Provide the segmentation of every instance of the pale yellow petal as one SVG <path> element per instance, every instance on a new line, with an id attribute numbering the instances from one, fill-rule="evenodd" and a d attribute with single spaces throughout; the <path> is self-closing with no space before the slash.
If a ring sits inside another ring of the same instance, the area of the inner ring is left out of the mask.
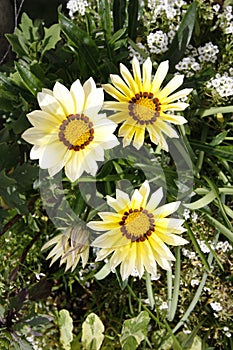
<path id="1" fill-rule="evenodd" d="M 155 219 L 160 218 L 164 218 L 169 215 L 175 212 L 176 212 L 180 205 L 180 201 L 176 201 L 178 202 L 174 202 L 166 204 L 156 209 L 155 210 L 153 213 L 155 217 Z"/>
<path id="2" fill-rule="evenodd" d="M 110 267 L 112 271 L 121 263 L 128 254 L 130 244 L 127 245 L 129 246 L 125 246 L 116 250 L 113 254 L 110 260 Z"/>
<path id="3" fill-rule="evenodd" d="M 139 194 L 140 193 L 142 197 L 141 205 L 144 209 L 146 206 L 147 200 L 150 193 L 150 188 L 148 180 L 146 180 L 141 186 L 139 190 Z"/>
<path id="4" fill-rule="evenodd" d="M 176 246 L 183 245 L 189 243 L 188 241 L 181 237 L 173 234 L 165 234 L 156 231 L 157 236 L 166 243 L 171 245 Z"/>
<path id="5" fill-rule="evenodd" d="M 169 110 L 181 111 L 186 109 L 189 105 L 188 103 L 178 102 L 177 103 L 173 103 L 169 104 L 163 103 L 161 106 L 161 111 L 163 112 Z"/>
<path id="6" fill-rule="evenodd" d="M 127 68 L 122 64 L 120 64 L 120 70 L 121 74 L 126 82 L 127 84 L 130 88 L 134 94 L 134 95 L 140 91 L 140 86 L 138 86 L 137 82 L 134 80 L 131 74 Z"/>
<path id="7" fill-rule="evenodd" d="M 147 210 L 152 211 L 158 206 L 161 201 L 163 197 L 163 191 L 162 187 L 160 188 L 151 195 L 150 199 L 147 204 L 146 207 Z"/>
<path id="8" fill-rule="evenodd" d="M 54 166 L 62 161 L 65 156 L 67 149 L 64 144 L 58 141 L 56 141 L 46 145 L 43 155 L 42 153 L 39 160 L 39 164 L 42 169 L 47 169 Z"/>
<path id="9" fill-rule="evenodd" d="M 110 76 L 112 84 L 121 92 L 128 97 L 130 101 L 132 97 L 134 97 L 135 94 L 134 93 L 125 83 L 119 76 L 115 74 L 111 74 Z"/>
<path id="10" fill-rule="evenodd" d="M 179 115 L 174 115 L 162 113 L 160 117 L 161 117 L 162 120 L 172 123 L 176 125 L 182 125 L 188 122 L 187 121 L 184 117 L 183 117 Z"/>
<path id="11" fill-rule="evenodd" d="M 133 146 L 138 150 L 141 148 L 144 142 L 145 136 L 145 127 L 143 128 L 137 128 L 135 129 L 135 133 L 133 142 Z"/>
<path id="12" fill-rule="evenodd" d="M 76 181 L 82 174 L 84 172 L 83 161 L 83 153 L 79 151 L 79 152 L 72 151 L 73 155 L 72 156 L 66 164 L 65 167 L 65 173 L 66 175 L 69 179 L 72 182 Z"/>
<path id="13" fill-rule="evenodd" d="M 74 114 L 75 112 L 74 102 L 69 90 L 62 84 L 58 82 L 56 82 L 53 89 L 53 93 L 55 98 L 59 101 L 63 108 L 66 115 L 67 116 L 71 114 Z"/>
<path id="14" fill-rule="evenodd" d="M 169 66 L 169 61 L 165 61 L 160 63 L 154 77 L 151 87 L 151 92 L 154 94 L 156 94 L 160 88 L 168 72 Z"/>
<path id="15" fill-rule="evenodd" d="M 128 102 L 123 102 L 109 101 L 105 101 L 103 105 L 103 109 L 115 111 L 121 111 L 128 112 Z"/>
<path id="16" fill-rule="evenodd" d="M 142 86 L 141 71 L 139 62 L 136 57 L 137 56 L 134 56 L 132 61 L 132 65 L 133 71 L 134 79 L 138 87 L 138 92 L 142 91 Z"/>
<path id="17" fill-rule="evenodd" d="M 179 135 L 178 134 L 173 127 L 160 120 L 157 120 L 156 122 L 158 127 L 159 127 L 161 131 L 162 131 L 168 136 L 171 138 L 179 138 Z"/>
<path id="18" fill-rule="evenodd" d="M 143 64 L 143 83 L 142 90 L 148 92 L 152 91 L 151 90 L 151 81 L 152 67 L 152 63 L 150 58 L 148 57 L 144 63 Z"/>
<path id="19" fill-rule="evenodd" d="M 37 94 L 37 97 L 40 108 L 44 111 L 52 115 L 53 115 L 60 120 L 63 121 L 66 117 L 67 116 L 62 106 L 57 99 L 53 96 L 47 93 L 46 93 L 41 92 Z"/>
<path id="20" fill-rule="evenodd" d="M 140 192 L 136 189 L 133 194 L 132 196 L 130 205 L 133 210 L 136 209 L 140 209 L 141 205 L 142 207 L 143 198 Z"/>
<path id="21" fill-rule="evenodd" d="M 157 95 L 157 96 L 160 101 L 163 101 L 161 100 L 169 95 L 179 87 L 183 84 L 184 75 L 177 75 L 173 77 L 168 83 Z"/>
<path id="22" fill-rule="evenodd" d="M 38 127 L 39 129 L 50 130 L 54 129 L 56 127 L 60 127 L 58 126 L 62 123 L 61 122 L 55 115 L 52 115 L 44 111 L 40 110 L 35 110 L 27 114 L 27 118 L 28 118 L 30 122 L 34 127 Z"/>
<path id="23" fill-rule="evenodd" d="M 122 214 L 109 212 L 102 212 L 98 213 L 98 214 L 103 221 L 108 222 L 115 222 L 119 224 L 119 223 L 122 219 Z"/>
<path id="24" fill-rule="evenodd" d="M 79 79 L 75 81 L 71 86 L 70 92 L 73 99 L 74 103 L 75 114 L 81 114 L 84 108 L 85 96 L 84 90 L 81 84 Z"/>
<path id="25" fill-rule="evenodd" d="M 136 245 L 135 243 L 131 243 L 131 245 L 129 245 L 128 253 L 124 258 L 121 264 L 120 271 L 122 278 L 123 281 L 127 279 L 131 274 L 133 271 L 135 267 L 135 263 L 137 255 L 136 252 Z"/>
<path id="26" fill-rule="evenodd" d="M 112 96 L 116 99 L 121 102 L 127 101 L 127 102 L 129 101 L 129 97 L 124 95 L 125 94 L 123 94 L 118 90 L 110 84 L 103 84 L 102 86 L 105 91 L 110 95 Z"/>
<path id="27" fill-rule="evenodd" d="M 192 92 L 193 89 L 189 88 L 184 88 L 186 89 L 183 89 L 173 94 L 168 97 L 167 97 L 162 100 L 164 104 L 165 103 L 169 103 L 182 98 L 185 97 Z"/>

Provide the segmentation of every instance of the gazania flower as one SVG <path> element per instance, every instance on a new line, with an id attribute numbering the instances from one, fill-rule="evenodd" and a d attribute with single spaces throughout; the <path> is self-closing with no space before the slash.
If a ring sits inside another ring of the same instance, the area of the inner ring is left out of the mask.
<path id="1" fill-rule="evenodd" d="M 113 86 L 110 84 L 103 85 L 104 90 L 120 102 L 105 102 L 104 109 L 119 111 L 109 118 L 117 123 L 123 123 L 119 130 L 119 136 L 123 138 L 123 145 L 124 147 L 130 144 L 134 137 L 133 144 L 138 150 L 143 145 L 146 129 L 152 142 L 161 146 L 161 148 L 167 151 L 168 147 L 164 134 L 172 138 L 177 138 L 178 134 L 169 124 L 171 123 L 180 125 L 185 123 L 186 119 L 179 115 L 170 114 L 171 111 L 183 111 L 189 104 L 181 102 L 174 102 L 188 95 L 192 89 L 183 89 L 175 93 L 172 93 L 183 84 L 184 75 L 175 75 L 165 87 L 160 88 L 167 74 L 169 67 L 168 61 L 162 62 L 158 67 L 157 72 L 152 80 L 152 63 L 149 57 L 143 64 L 143 77 L 141 80 L 141 72 L 139 62 L 135 56 L 132 61 L 133 76 L 123 64 L 120 65 L 120 71 L 124 81 L 119 75 L 110 75 Z"/>
<path id="2" fill-rule="evenodd" d="M 96 161 L 104 161 L 104 150 L 114 147 L 119 143 L 113 133 L 116 127 L 115 123 L 106 118 L 105 114 L 97 114 L 102 106 L 104 97 L 102 88 L 96 88 L 95 81 L 91 78 L 82 85 L 78 79 L 72 85 L 70 91 L 63 85 L 57 81 L 52 91 L 44 88 L 38 95 L 38 102 L 41 110 L 36 110 L 28 114 L 27 116 L 33 127 L 25 131 L 22 136 L 26 141 L 34 145 L 30 154 L 31 159 L 39 159 L 39 164 L 42 169 L 48 169 L 50 175 L 53 176 L 65 166 L 65 173 L 70 180 L 74 181 L 80 177 L 84 171 L 93 175 L 97 173 L 97 165 Z"/>
<path id="3" fill-rule="evenodd" d="M 83 269 L 88 261 L 89 253 L 89 235 L 87 229 L 78 225 L 73 226 L 68 228 L 63 234 L 57 235 L 45 244 L 42 248 L 43 251 L 52 246 L 55 245 L 48 255 L 47 259 L 53 258 L 52 259 L 50 266 L 56 261 L 60 258 L 60 264 L 61 266 L 64 262 L 66 265 L 65 271 L 71 268 L 71 272 L 75 269 L 81 257 Z"/>
<path id="4" fill-rule="evenodd" d="M 145 270 L 151 274 L 156 276 L 157 266 L 157 262 L 164 270 L 170 270 L 169 260 L 176 260 L 166 244 L 170 244 L 176 246 L 188 243 L 186 240 L 177 235 L 186 230 L 182 226 L 184 220 L 166 217 L 176 211 L 179 206 L 180 202 L 174 202 L 158 207 L 163 195 L 161 188 L 152 194 L 148 202 L 150 190 L 148 181 L 145 181 L 142 185 L 139 190 L 135 190 L 131 198 L 125 193 L 119 190 L 116 191 L 116 199 L 107 195 L 107 203 L 114 209 L 116 213 L 110 212 L 101 212 L 99 215 L 103 221 L 93 221 L 88 223 L 87 226 L 96 231 L 108 231 L 96 238 L 92 244 L 93 246 L 102 248 L 97 254 L 97 261 L 102 260 L 112 254 L 110 260 L 110 266 L 112 271 L 121 263 L 120 270 L 123 281 L 136 269 L 141 278 Z"/>

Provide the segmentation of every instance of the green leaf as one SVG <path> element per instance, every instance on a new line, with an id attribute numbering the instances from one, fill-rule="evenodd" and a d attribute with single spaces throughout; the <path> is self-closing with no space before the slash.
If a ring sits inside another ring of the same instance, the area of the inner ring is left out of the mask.
<path id="1" fill-rule="evenodd" d="M 184 204 L 184 206 L 192 210 L 194 210 L 199 209 L 204 207 L 213 201 L 216 197 L 216 195 L 214 191 L 212 189 L 211 191 L 205 195 L 205 196 L 198 200 L 189 204 Z"/>
<path id="2" fill-rule="evenodd" d="M 114 0 L 113 3 L 113 18 L 114 32 L 116 32 L 123 28 L 124 24 L 125 24 L 126 14 L 126 0 Z"/>
<path id="3" fill-rule="evenodd" d="M 163 61 L 168 59 L 170 63 L 170 68 L 172 71 L 175 67 L 175 66 L 180 60 L 183 56 L 186 48 L 190 41 L 194 27 L 197 7 L 196 1 L 193 1 L 193 2 L 189 7 L 180 25 L 178 30 L 175 35 L 171 44 L 168 51 L 166 53 L 162 58 L 162 62 Z"/>
<path id="4" fill-rule="evenodd" d="M 104 339 L 104 335 L 103 334 L 104 330 L 104 326 L 102 322 L 98 316 L 94 313 L 90 313 L 85 320 L 82 325 L 82 339 L 81 339 L 83 347 L 84 350 L 99 350 L 101 346 Z"/>
<path id="5" fill-rule="evenodd" d="M 41 57 L 43 56 L 45 52 L 49 50 L 54 49 L 57 43 L 61 40 L 60 33 L 60 26 L 59 24 L 55 24 L 48 28 L 44 28 L 45 34 L 42 42 L 41 49 Z"/>
<path id="6" fill-rule="evenodd" d="M 115 32 L 109 41 L 109 44 L 112 45 L 118 41 L 125 33 L 126 32 L 126 28 L 121 28 L 123 29 L 120 29 L 116 32 Z"/>
<path id="7" fill-rule="evenodd" d="M 137 33 L 138 19 L 139 1 L 137 0 L 129 0 L 128 5 L 128 36 L 134 41 L 136 41 Z"/>
<path id="8" fill-rule="evenodd" d="M 231 241 L 233 241 L 233 232 L 227 228 L 221 223 L 217 220 L 215 219 L 207 213 L 205 213 L 205 217 L 206 221 L 213 225 L 216 228 L 225 236 Z"/>
<path id="9" fill-rule="evenodd" d="M 59 20 L 61 25 L 61 29 L 74 47 L 77 49 L 79 54 L 89 68 L 91 72 L 99 72 L 98 60 L 99 62 L 99 51 L 98 47 L 93 39 L 84 31 L 77 26 L 74 22 L 70 20 L 59 11 Z"/>
<path id="10" fill-rule="evenodd" d="M 123 350 L 132 350 L 136 349 L 141 342 L 146 338 L 148 330 L 148 326 L 150 319 L 149 315 L 146 311 L 142 311 L 137 317 L 127 320 L 124 321 L 120 338 L 121 345 Z"/>
<path id="11" fill-rule="evenodd" d="M 216 147 L 211 146 L 208 144 L 201 143 L 199 142 L 191 141 L 190 143 L 193 148 L 198 149 L 204 151 L 209 154 L 217 157 L 225 159 L 231 162 L 233 162 L 233 146 L 214 146 Z"/>
<path id="12" fill-rule="evenodd" d="M 100 17 L 101 21 L 102 27 L 104 30 L 105 36 L 107 40 L 110 38 L 111 34 L 111 13 L 110 4 L 109 0 L 98 0 L 98 13 Z"/>
<path id="13" fill-rule="evenodd" d="M 211 146 L 215 146 L 218 145 L 223 142 L 226 137 L 228 133 L 228 131 L 224 131 L 215 136 L 211 142 L 210 143 Z"/>
<path id="14" fill-rule="evenodd" d="M 111 271 L 110 264 L 110 262 L 107 262 L 94 276 L 97 280 L 101 280 L 105 278 Z"/>
<path id="15" fill-rule="evenodd" d="M 22 61 L 17 62 L 15 63 L 17 71 L 19 74 L 22 80 L 22 81 L 28 90 L 35 96 L 36 96 L 38 92 L 42 90 L 43 86 L 43 83 L 31 72 L 30 67 L 29 65 Z"/>
<path id="16" fill-rule="evenodd" d="M 193 114 L 198 115 L 202 116 L 200 117 L 202 118 L 207 116 L 212 115 L 219 113 L 232 113 L 233 111 L 233 106 L 224 106 L 222 107 L 212 107 L 208 109 L 199 109 Z"/>
<path id="17" fill-rule="evenodd" d="M 73 332 L 72 334 L 73 328 L 73 321 L 70 315 L 68 310 L 63 309 L 59 311 L 59 317 L 58 322 L 60 330 L 60 341 L 62 345 L 64 350 L 70 350 L 71 348 L 71 343 L 73 340 Z"/>

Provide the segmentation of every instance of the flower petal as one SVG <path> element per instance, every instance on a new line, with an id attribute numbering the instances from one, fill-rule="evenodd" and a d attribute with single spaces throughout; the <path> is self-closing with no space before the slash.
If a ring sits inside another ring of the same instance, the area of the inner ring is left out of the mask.
<path id="1" fill-rule="evenodd" d="M 169 61 L 167 60 L 168 61 L 161 62 L 159 65 L 154 77 L 151 87 L 151 92 L 154 94 L 156 94 L 160 88 L 168 72 L 169 66 Z"/>
<path id="2" fill-rule="evenodd" d="M 79 79 L 75 81 L 71 86 L 70 92 L 74 102 L 74 113 L 76 114 L 81 114 L 84 108 L 85 96 L 84 90 L 81 84 Z"/>
<path id="3" fill-rule="evenodd" d="M 75 112 L 74 102 L 69 90 L 62 84 L 58 82 L 56 82 L 53 89 L 53 93 L 55 98 L 59 101 L 63 108 L 66 115 L 67 116 L 71 114 L 74 114 Z"/>

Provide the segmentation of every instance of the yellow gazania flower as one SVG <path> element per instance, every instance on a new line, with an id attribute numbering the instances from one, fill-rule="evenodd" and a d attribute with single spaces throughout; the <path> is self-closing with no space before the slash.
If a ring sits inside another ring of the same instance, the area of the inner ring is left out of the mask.
<path id="1" fill-rule="evenodd" d="M 171 123 L 180 125 L 185 123 L 186 119 L 180 115 L 166 114 L 167 111 L 183 111 L 189 104 L 181 102 L 173 102 L 188 95 L 193 89 L 184 89 L 172 94 L 174 91 L 182 85 L 184 76 L 182 75 L 175 75 L 165 87 L 161 89 L 161 86 L 167 74 L 169 67 L 169 62 L 165 61 L 160 64 L 152 81 L 152 63 L 149 57 L 143 64 L 143 80 L 141 76 L 140 64 L 135 56 L 132 61 L 133 76 L 123 64 L 120 65 L 120 71 L 124 81 L 119 75 L 110 75 L 113 86 L 110 84 L 104 84 L 103 87 L 105 91 L 120 102 L 105 102 L 104 109 L 119 111 L 109 118 L 116 123 L 123 123 L 119 130 L 118 136 L 123 137 L 123 145 L 124 147 L 130 144 L 133 138 L 133 146 L 139 149 L 143 144 L 145 136 L 145 130 L 147 130 L 152 142 L 159 145 L 163 149 L 168 151 L 168 146 L 163 134 L 173 138 L 177 138 L 179 134 L 168 124 Z"/>
<path id="2" fill-rule="evenodd" d="M 80 177 L 84 171 L 94 176 L 97 171 L 97 165 L 96 161 L 104 161 L 104 150 L 111 148 L 119 144 L 116 137 L 113 133 L 116 127 L 115 123 L 106 118 L 105 114 L 98 114 L 103 104 L 104 95 L 102 87 L 97 89 L 94 81 L 91 77 L 82 85 L 78 79 L 72 84 L 70 92 L 65 86 L 58 82 L 54 86 L 53 91 L 44 88 L 37 96 L 39 105 L 42 110 L 36 110 L 28 114 L 27 116 L 33 127 L 25 131 L 22 136 L 26 141 L 34 145 L 30 154 L 31 159 L 39 159 L 39 164 L 42 169 L 48 169 L 50 176 L 56 175 L 64 166 L 66 175 L 72 182 Z"/>
<path id="3" fill-rule="evenodd" d="M 161 188 L 152 194 L 149 201 L 148 200 L 150 189 L 148 181 L 145 181 L 139 189 L 134 191 L 131 200 L 125 192 L 116 189 L 116 199 L 107 195 L 107 203 L 117 212 L 101 212 L 99 215 L 103 221 L 93 221 L 88 223 L 87 226 L 96 231 L 108 231 L 93 241 L 92 245 L 96 247 L 102 248 L 97 254 L 97 262 L 104 259 L 111 254 L 110 265 L 112 272 L 121 263 L 120 270 L 123 281 L 136 269 L 140 277 L 144 274 L 144 269 L 153 275 L 156 275 L 157 267 L 156 261 L 164 270 L 170 270 L 169 260 L 175 260 L 173 255 L 165 243 L 176 246 L 188 243 L 186 240 L 174 234 L 179 234 L 185 231 L 182 225 L 184 220 L 166 217 L 176 211 L 179 206 L 180 202 L 174 202 L 158 207 L 163 195 Z"/>
<path id="4" fill-rule="evenodd" d="M 60 258 L 60 264 L 61 266 L 64 262 L 66 265 L 65 271 L 71 268 L 71 272 L 75 269 L 81 257 L 83 269 L 88 261 L 89 255 L 89 234 L 87 230 L 79 225 L 75 225 L 77 226 L 70 227 L 62 234 L 57 235 L 45 244 L 43 245 L 42 250 L 45 250 L 54 245 L 56 246 L 51 250 L 46 259 L 52 259 L 50 266 L 56 261 Z"/>

